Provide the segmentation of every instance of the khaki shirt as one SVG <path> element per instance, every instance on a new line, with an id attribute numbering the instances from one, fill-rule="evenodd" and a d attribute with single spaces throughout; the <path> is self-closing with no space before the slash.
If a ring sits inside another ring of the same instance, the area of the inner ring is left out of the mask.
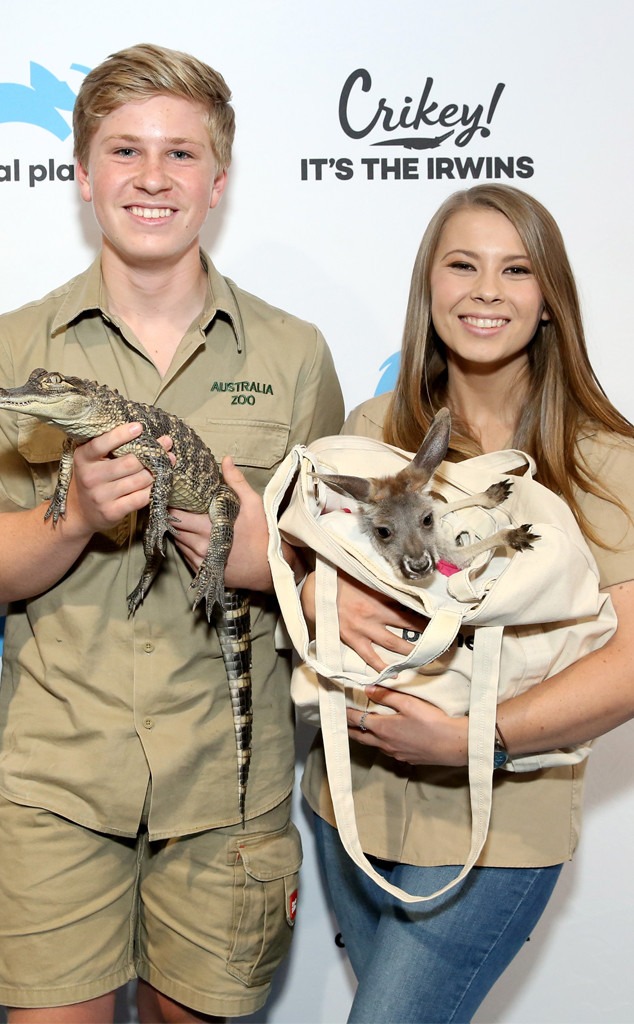
<path id="1" fill-rule="evenodd" d="M 172 544 L 147 597 L 133 618 L 127 618 L 126 597 L 140 577 L 144 561 L 141 540 L 143 522 L 127 519 L 111 532 L 95 535 L 72 570 L 46 593 L 9 606 L 0 693 L 0 792 L 16 802 L 44 807 L 94 829 L 133 837 L 137 831 L 150 776 L 152 781 L 148 831 L 154 840 L 239 821 L 236 756 L 229 691 L 217 637 L 202 608 L 192 614 L 191 571 Z M 343 416 L 341 393 L 329 351 L 318 329 L 236 288 L 201 254 L 209 279 L 203 314 L 188 329 L 163 379 L 128 327 L 109 315 L 98 259 L 87 271 L 42 299 L 0 318 L 0 370 L 4 387 L 23 384 L 36 366 L 105 383 L 137 401 L 157 404 L 187 420 L 218 457 L 230 452 L 259 492 L 292 445 L 339 431 Z M 271 597 L 252 595 L 253 684 L 253 752 L 247 795 L 247 817 L 256 816 L 277 805 L 293 787 L 294 735 L 287 659 L 273 648 L 277 608 Z M 33 508 L 52 494 L 64 435 L 30 417 L 0 411 L 0 512 Z"/>
<path id="2" fill-rule="evenodd" d="M 471 820 L 466 769 L 404 765 L 358 744 L 350 744 L 355 804 L 362 849 L 381 858 L 422 866 L 463 864 L 470 848 Z M 487 866 L 536 867 L 554 864 L 571 858 L 579 838 L 585 763 L 524 774 L 499 771 L 494 774 L 492 814 L 488 838 L 478 863 Z M 634 528 L 628 518 L 610 503 L 584 493 L 578 496 L 585 513 L 604 541 L 617 549 L 612 551 L 590 544 L 600 570 L 602 589 L 634 578 Z M 621 499 L 628 510 L 634 511 L 634 441 L 598 433 L 581 438 L 578 445 L 592 472 L 599 472 L 604 485 Z M 308 757 L 302 788 L 311 807 L 334 826 L 335 822 L 319 736 Z M 361 405 L 347 420 L 342 432 L 382 439 L 382 427 L 390 396 L 384 394 Z"/>

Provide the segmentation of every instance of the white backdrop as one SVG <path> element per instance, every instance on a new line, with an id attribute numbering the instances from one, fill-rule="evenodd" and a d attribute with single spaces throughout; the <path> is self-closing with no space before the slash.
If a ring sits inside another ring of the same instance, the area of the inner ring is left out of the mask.
<path id="1" fill-rule="evenodd" d="M 551 209 L 561 225 L 579 282 L 593 361 L 610 398 L 633 419 L 631 336 L 632 114 L 634 7 L 626 0 L 533 0 L 529 6 L 501 0 L 454 0 L 450 4 L 395 0 L 390 5 L 374 0 L 235 0 L 231 3 L 111 0 L 98 11 L 76 1 L 31 0 L 5 17 L 0 45 L 0 203 L 5 238 L 0 255 L 0 310 L 8 310 L 49 290 L 85 267 L 95 252 L 99 235 L 72 182 L 70 109 L 85 70 L 121 47 L 147 41 L 189 50 L 220 69 L 233 91 L 238 128 L 230 185 L 203 238 L 217 266 L 242 286 L 320 325 L 333 350 L 349 408 L 377 390 L 383 364 L 399 347 L 411 267 L 425 223 L 447 193 L 488 178 L 514 184 L 533 193 Z M 627 726 L 597 743 L 589 774 L 584 835 L 578 857 L 566 870 L 553 900 L 532 939 L 477 1014 L 477 1022 L 630 1024 L 634 1018 L 631 966 L 634 889 L 629 868 L 634 847 L 633 726 Z M 298 799 L 297 818 L 304 836 L 306 857 L 294 949 L 261 1020 L 275 1024 L 328 1024 L 345 1020 L 354 982 L 322 894 L 308 821 Z M 308 738 L 300 730 L 299 761 Z M 121 1020 L 133 1019 L 122 1000 Z"/>

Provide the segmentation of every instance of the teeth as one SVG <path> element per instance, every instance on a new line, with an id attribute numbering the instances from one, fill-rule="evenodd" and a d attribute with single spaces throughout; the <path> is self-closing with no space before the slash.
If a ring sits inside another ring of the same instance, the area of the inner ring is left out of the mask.
<path id="1" fill-rule="evenodd" d="M 503 318 L 494 319 L 484 318 L 478 318 L 466 316 L 461 318 L 462 320 L 470 325 L 480 328 L 485 328 L 502 327 L 509 321 Z"/>
<path id="2" fill-rule="evenodd" d="M 147 208 L 135 206 L 129 208 L 134 215 L 147 219 L 154 219 L 165 218 L 171 216 L 174 210 L 166 208 L 161 209 L 157 208 Z"/>

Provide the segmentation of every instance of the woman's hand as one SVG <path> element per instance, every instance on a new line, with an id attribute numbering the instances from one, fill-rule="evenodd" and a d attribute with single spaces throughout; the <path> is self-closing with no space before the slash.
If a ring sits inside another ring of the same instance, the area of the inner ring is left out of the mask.
<path id="1" fill-rule="evenodd" d="M 349 736 L 357 742 L 380 749 L 384 753 L 400 761 L 412 764 L 432 764 L 462 766 L 467 764 L 467 719 L 450 717 L 433 705 L 418 698 L 379 686 L 371 686 L 365 690 L 372 701 L 390 708 L 393 713 L 385 714 L 348 710 Z M 340 572 L 338 579 L 338 610 L 341 639 L 379 673 L 387 666 L 376 647 L 407 657 L 411 651 L 412 643 L 426 627 L 428 620 Z M 304 613 L 309 624 L 315 623 L 315 576 L 312 572 L 306 579 L 301 596 Z"/>
<path id="2" fill-rule="evenodd" d="M 387 666 L 375 648 L 379 647 L 405 657 L 411 652 L 413 641 L 424 631 L 428 620 L 340 572 L 338 579 L 338 597 L 337 601 L 341 639 L 371 667 L 379 673 Z M 305 617 L 310 625 L 315 623 L 314 572 L 307 577 L 302 592 L 301 599 Z M 408 632 L 413 635 L 411 641 L 403 635 Z M 388 626 L 399 631 L 394 633 Z"/>
<path id="3" fill-rule="evenodd" d="M 362 712 L 349 708 L 347 714 L 350 738 L 363 745 L 377 748 L 394 759 L 413 765 L 425 764 L 430 765 L 464 766 L 468 760 L 468 721 L 466 717 L 452 718 L 437 707 L 422 699 L 379 686 L 370 686 L 365 691 L 372 702 L 390 708 L 393 713 L 383 714 L 370 711 Z"/>

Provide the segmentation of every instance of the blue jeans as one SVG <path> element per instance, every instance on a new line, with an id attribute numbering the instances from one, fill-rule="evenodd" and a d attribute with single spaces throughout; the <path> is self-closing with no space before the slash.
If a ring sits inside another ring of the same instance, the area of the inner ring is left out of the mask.
<path id="1" fill-rule="evenodd" d="M 316 844 L 346 949 L 359 984 L 348 1020 L 349 1024 L 436 1024 L 470 1021 L 483 999 L 528 938 L 541 915 L 556 884 L 562 865 L 539 868 L 474 868 L 462 884 L 439 898 L 416 907 L 400 902 L 381 889 L 351 861 L 340 842 L 337 830 L 315 815 Z M 459 873 L 457 866 L 420 867 L 371 859 L 376 868 L 391 882 L 414 894 L 423 895 L 437 890 Z"/>

